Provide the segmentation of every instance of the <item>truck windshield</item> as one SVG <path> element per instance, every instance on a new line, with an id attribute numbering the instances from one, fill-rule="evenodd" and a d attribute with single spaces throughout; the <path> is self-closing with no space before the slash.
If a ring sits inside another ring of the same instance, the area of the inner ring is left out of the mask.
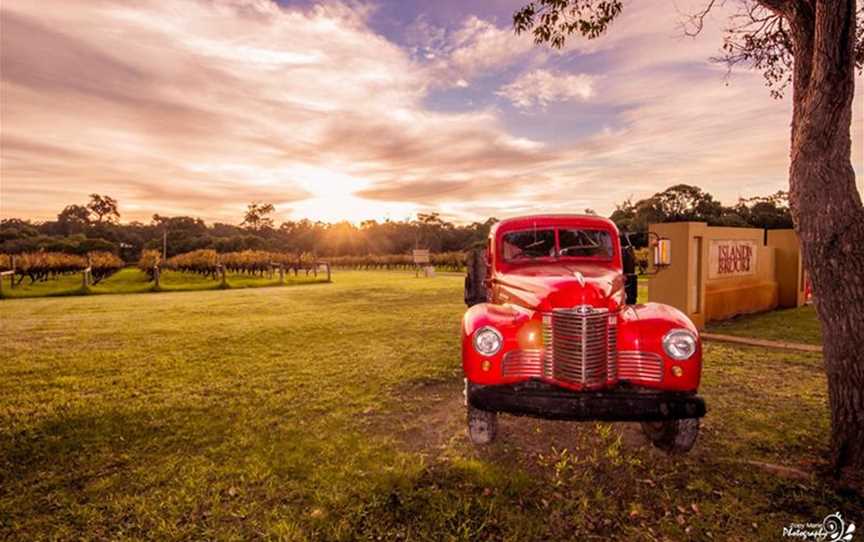
<path id="1" fill-rule="evenodd" d="M 559 252 L 560 256 L 574 257 L 611 258 L 613 254 L 613 246 L 611 237 L 608 232 L 601 230 L 575 229 L 559 229 Z"/>
<path id="2" fill-rule="evenodd" d="M 542 258 L 570 257 L 601 258 L 613 258 L 613 244 L 611 235 L 607 231 L 576 228 L 558 228 L 558 247 L 556 241 L 555 228 L 542 229 L 518 231 L 505 233 L 502 239 L 502 249 L 504 261 L 512 262 Z"/>
<path id="3" fill-rule="evenodd" d="M 515 261 L 529 259 L 555 257 L 555 233 L 553 229 L 536 229 L 538 230 L 519 231 L 506 233 L 503 237 L 503 254 L 505 261 Z"/>

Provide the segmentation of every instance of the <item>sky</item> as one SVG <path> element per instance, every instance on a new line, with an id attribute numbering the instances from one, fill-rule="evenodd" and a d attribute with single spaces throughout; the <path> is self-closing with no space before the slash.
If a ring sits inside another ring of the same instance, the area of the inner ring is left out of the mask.
<path id="1" fill-rule="evenodd" d="M 589 208 L 607 216 L 625 198 L 640 199 L 677 183 L 696 184 L 727 204 L 787 188 L 790 99 L 772 100 L 759 73 L 743 69 L 732 72 L 708 59 L 718 54 L 732 1 L 714 11 L 698 38 L 683 37 L 681 20 L 702 5 L 700 0 L 630 1 L 607 35 L 596 40 L 572 39 L 563 50 L 550 50 L 512 32 L 511 16 L 523 1 L 487 0 L 328 2 L 283 2 L 256 0 L 5 0 L 0 5 L 0 218 L 54 219 L 65 205 L 85 203 L 92 192 L 117 198 L 123 221 L 149 221 L 153 214 L 197 216 L 209 221 L 239 223 L 248 202 L 273 202 L 278 220 L 403 220 L 419 212 L 436 212 L 458 224 L 539 212 L 582 212 Z M 853 163 L 863 190 L 864 102 L 858 94 L 853 121 Z"/>

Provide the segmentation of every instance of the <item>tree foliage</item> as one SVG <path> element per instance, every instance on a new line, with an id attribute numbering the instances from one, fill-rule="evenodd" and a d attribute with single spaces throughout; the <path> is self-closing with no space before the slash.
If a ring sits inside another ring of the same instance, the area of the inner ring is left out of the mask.
<path id="1" fill-rule="evenodd" d="M 495 218 L 469 224 L 458 225 L 443 219 L 438 213 L 420 213 L 413 221 L 367 220 L 358 225 L 345 221 L 334 223 L 317 222 L 306 219 L 284 221 L 277 227 L 250 228 L 246 219 L 239 225 L 216 223 L 209 225 L 199 218 L 187 216 L 166 216 L 154 214 L 149 224 L 134 222 L 123 224 L 84 220 L 83 206 L 69 205 L 59 214 L 57 220 L 37 223 L 19 219 L 7 219 L 0 222 L 0 253 L 19 253 L 45 251 L 79 254 L 96 251 L 111 252 L 130 262 L 137 261 L 143 249 L 161 253 L 163 236 L 167 239 L 167 257 L 202 250 L 212 250 L 221 254 L 248 251 L 290 252 L 296 254 L 312 253 L 324 257 L 408 254 L 415 248 L 429 248 L 435 253 L 460 252 L 484 244 Z M 722 206 L 714 197 L 695 186 L 681 184 L 673 186 L 635 203 L 629 199 L 618 205 L 610 217 L 621 230 L 637 234 L 646 232 L 649 223 L 690 220 L 707 222 L 712 225 L 747 226 L 773 228 L 791 227 L 787 194 L 783 191 L 769 196 L 743 199 L 731 207 Z M 645 235 L 631 237 L 638 246 L 645 243 Z M 597 214 L 587 208 L 586 214 Z"/>
<path id="2" fill-rule="evenodd" d="M 656 223 L 690 221 L 705 222 L 712 226 L 749 227 L 772 229 L 793 228 L 792 219 L 789 207 L 788 193 L 783 190 L 768 196 L 758 196 L 750 198 L 740 198 L 737 203 L 731 206 L 724 206 L 712 196 L 698 187 L 684 184 L 678 184 L 634 203 L 630 198 L 617 205 L 610 217 L 622 231 L 637 234 L 631 237 L 631 241 L 638 246 L 644 246 L 647 242 L 648 224 Z"/>
<path id="3" fill-rule="evenodd" d="M 244 219 L 241 225 L 245 226 L 250 229 L 256 231 L 273 228 L 274 222 L 270 215 L 275 212 L 275 208 L 273 204 L 267 203 L 252 202 L 248 206 L 244 216 Z"/>
<path id="4" fill-rule="evenodd" d="M 57 220 L 63 230 L 64 234 L 68 235 L 84 231 L 90 225 L 90 211 L 85 205 L 79 205 L 73 204 L 65 207 L 58 215 Z"/>
<path id="5" fill-rule="evenodd" d="M 209 225 L 197 217 L 153 215 L 149 224 L 137 222 L 122 224 L 115 222 L 90 220 L 81 210 L 83 206 L 68 205 L 55 221 L 35 222 L 18 219 L 0 220 L 0 253 L 16 254 L 43 251 L 82 254 L 93 250 L 109 251 L 131 262 L 137 261 L 143 249 L 161 252 L 164 235 L 167 242 L 167 257 L 202 250 L 211 250 L 221 253 L 252 251 L 290 252 L 296 254 L 314 253 L 320 256 L 363 256 L 371 254 L 406 254 L 419 245 L 437 252 L 459 251 L 483 243 L 495 219 L 460 226 L 446 221 L 436 214 L 419 215 L 415 221 L 366 221 L 359 225 L 345 221 L 331 224 L 306 219 L 284 221 L 276 228 L 270 215 L 272 205 L 255 203 L 251 220 L 247 212 L 240 225 L 217 223 Z"/>
<path id="6" fill-rule="evenodd" d="M 96 218 L 95 222 L 98 224 L 105 222 L 112 223 L 116 223 L 120 217 L 117 200 L 109 196 L 104 196 L 97 194 L 90 194 L 90 201 L 86 207 Z"/>

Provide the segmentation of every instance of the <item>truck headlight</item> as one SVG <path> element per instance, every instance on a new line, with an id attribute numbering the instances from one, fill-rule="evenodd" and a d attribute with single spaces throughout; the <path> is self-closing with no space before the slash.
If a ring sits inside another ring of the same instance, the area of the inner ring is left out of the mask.
<path id="1" fill-rule="evenodd" d="M 696 352 L 697 342 L 696 336 L 691 331 L 679 328 L 670 330 L 662 339 L 662 345 L 667 355 L 676 360 L 684 360 L 688 359 Z"/>
<path id="2" fill-rule="evenodd" d="M 476 351 L 481 354 L 486 356 L 490 356 L 494 355 L 500 351 L 503 345 L 503 336 L 494 328 L 489 326 L 485 326 L 475 331 L 473 339 L 473 344 Z"/>

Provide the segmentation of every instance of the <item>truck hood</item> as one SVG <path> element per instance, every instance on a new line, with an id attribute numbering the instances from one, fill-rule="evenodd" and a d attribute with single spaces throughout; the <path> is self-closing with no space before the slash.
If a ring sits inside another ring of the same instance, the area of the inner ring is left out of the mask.
<path id="1" fill-rule="evenodd" d="M 496 275 L 501 300 L 535 310 L 546 312 L 553 309 L 583 305 L 614 310 L 623 302 L 624 283 L 622 273 L 596 264 L 586 263 L 552 263 L 526 266 Z"/>

